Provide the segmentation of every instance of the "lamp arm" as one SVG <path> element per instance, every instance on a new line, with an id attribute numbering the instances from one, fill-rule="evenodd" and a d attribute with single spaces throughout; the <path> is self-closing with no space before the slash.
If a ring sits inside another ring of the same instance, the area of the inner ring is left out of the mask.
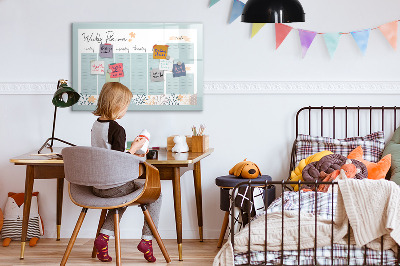
<path id="1" fill-rule="evenodd" d="M 53 143 L 55 131 L 56 119 L 57 110 L 57 106 L 55 106 L 54 112 L 53 123 L 52 132 L 51 141 L 50 148 L 54 147 L 53 146 Z"/>

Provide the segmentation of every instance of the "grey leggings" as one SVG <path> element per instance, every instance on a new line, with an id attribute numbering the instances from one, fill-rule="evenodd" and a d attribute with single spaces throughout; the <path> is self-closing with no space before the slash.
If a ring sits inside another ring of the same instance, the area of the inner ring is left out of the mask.
<path id="1" fill-rule="evenodd" d="M 106 198 L 111 198 L 124 196 L 129 194 L 137 190 L 142 188 L 144 186 L 144 182 L 133 180 L 121 186 L 107 189 L 98 189 L 93 187 L 93 194 L 99 197 Z M 160 194 L 159 198 L 154 202 L 150 204 L 145 204 L 154 222 L 156 227 L 158 228 L 159 218 L 162 201 L 162 195 Z M 104 223 L 100 232 L 101 233 L 111 236 L 114 236 L 114 221 L 113 216 L 115 213 L 115 209 L 110 209 L 112 210 L 108 210 L 106 218 Z M 151 240 L 153 236 L 149 226 L 145 220 L 142 232 L 142 239 Z M 127 207 L 118 208 L 118 209 L 120 220 Z"/>

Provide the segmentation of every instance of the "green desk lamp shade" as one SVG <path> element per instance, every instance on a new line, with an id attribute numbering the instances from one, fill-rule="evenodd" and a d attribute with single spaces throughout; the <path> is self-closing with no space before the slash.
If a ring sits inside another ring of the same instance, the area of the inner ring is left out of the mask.
<path id="1" fill-rule="evenodd" d="M 54 137 L 56 118 L 57 110 L 57 106 L 62 108 L 71 106 L 78 102 L 80 95 L 74 90 L 70 87 L 68 87 L 66 80 L 59 80 L 57 85 L 57 89 L 53 96 L 52 102 L 55 107 L 54 113 L 53 124 L 52 137 L 47 139 L 38 152 L 39 154 L 47 146 L 53 153 L 53 141 L 56 140 L 74 147 L 75 145 L 66 141 Z M 49 140 L 51 142 L 49 145 Z"/>
<path id="2" fill-rule="evenodd" d="M 241 21 L 249 23 L 280 23 L 301 22 L 305 22 L 305 16 L 303 8 L 301 4 L 298 0 L 249 0 L 245 5 L 242 14 Z"/>

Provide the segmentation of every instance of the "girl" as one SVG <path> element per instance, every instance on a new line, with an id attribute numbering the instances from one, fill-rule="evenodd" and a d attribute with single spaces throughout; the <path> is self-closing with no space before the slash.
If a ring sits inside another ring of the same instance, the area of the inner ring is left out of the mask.
<path id="1" fill-rule="evenodd" d="M 133 95 L 127 87 L 118 82 L 109 82 L 104 84 L 99 97 L 97 107 L 93 114 L 100 117 L 93 124 L 91 132 L 91 146 L 98 147 L 125 152 L 125 148 L 126 136 L 124 128 L 118 124 L 115 120 L 120 119 L 125 115 Z M 97 252 L 97 256 L 99 260 L 108 262 L 113 260 L 108 254 L 108 241 L 110 236 L 114 236 L 114 225 L 113 216 L 116 210 L 109 210 L 99 235 L 94 242 Z M 120 197 L 131 193 L 136 190 L 141 188 L 145 184 L 135 181 L 136 176 L 133 176 L 130 182 L 114 187 L 93 187 L 93 194 L 102 198 Z M 150 262 L 155 262 L 156 258 L 153 255 L 152 242 L 152 233 L 146 221 L 145 220 L 142 232 L 142 239 L 137 247 L 139 251 L 144 252 L 144 258 Z M 156 226 L 158 226 L 159 216 L 162 198 L 161 194 L 157 201 L 147 205 L 149 211 Z M 146 155 L 139 155 L 135 153 L 143 146 L 146 141 L 144 138 L 136 138 L 128 152 L 135 156 L 143 157 Z M 127 207 L 117 209 L 121 218 Z"/>

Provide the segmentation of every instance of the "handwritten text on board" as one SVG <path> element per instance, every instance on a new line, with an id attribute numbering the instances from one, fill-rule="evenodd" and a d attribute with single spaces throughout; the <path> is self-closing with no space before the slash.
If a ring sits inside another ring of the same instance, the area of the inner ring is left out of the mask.
<path id="1" fill-rule="evenodd" d="M 165 59 L 167 55 L 168 51 L 168 45 L 154 45 L 153 48 L 153 59 Z"/>
<path id="2" fill-rule="evenodd" d="M 170 60 L 164 59 L 160 59 L 159 68 L 161 70 L 172 71 L 173 67 L 173 63 L 174 59 L 172 58 L 168 59 Z"/>
<path id="3" fill-rule="evenodd" d="M 115 78 L 124 77 L 123 67 L 123 63 L 114 63 L 109 65 L 109 69 L 111 70 L 110 77 L 111 78 Z"/>
<path id="4" fill-rule="evenodd" d="M 181 65 L 175 64 L 173 66 L 173 77 L 177 77 L 186 76 L 186 72 L 185 65 L 183 62 Z"/>
<path id="5" fill-rule="evenodd" d="M 105 72 L 104 61 L 91 61 L 91 74 L 104 75 Z"/>
<path id="6" fill-rule="evenodd" d="M 99 56 L 103 58 L 113 58 L 113 45 L 111 44 L 100 44 L 100 51 Z"/>
<path id="7" fill-rule="evenodd" d="M 164 71 L 159 69 L 152 69 L 150 72 L 150 77 L 152 82 L 160 82 L 164 81 Z"/>

